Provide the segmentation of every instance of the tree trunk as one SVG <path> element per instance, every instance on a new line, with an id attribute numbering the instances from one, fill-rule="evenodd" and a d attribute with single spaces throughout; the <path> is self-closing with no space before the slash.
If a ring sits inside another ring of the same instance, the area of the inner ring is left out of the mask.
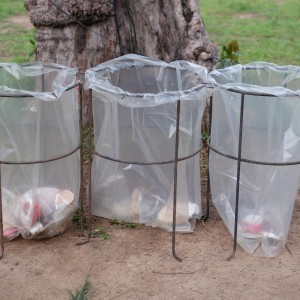
<path id="1" fill-rule="evenodd" d="M 103 62 L 127 53 L 136 53 L 168 62 L 181 59 L 203 65 L 209 70 L 213 68 L 217 54 L 217 48 L 209 42 L 208 35 L 199 13 L 198 0 L 56 0 L 25 0 L 25 6 L 29 12 L 30 20 L 37 29 L 36 34 L 36 60 L 61 64 L 71 67 L 78 67 L 82 75 L 87 68 L 93 67 Z M 207 128 L 208 114 L 206 110 L 204 117 L 204 124 Z M 84 105 L 84 118 L 86 121 L 86 105 Z M 84 103 L 88 101 L 84 95 Z"/>
<path id="2" fill-rule="evenodd" d="M 191 61 L 205 66 L 210 70 L 213 66 L 217 52 L 216 47 L 209 42 L 206 30 L 199 13 L 197 0 L 68 0 L 25 0 L 25 5 L 28 11 L 32 23 L 37 28 L 36 37 L 36 58 L 41 61 L 58 63 L 73 67 L 78 67 L 83 71 L 100 63 L 127 53 L 136 53 L 153 58 L 158 58 L 167 62 L 180 59 Z M 79 21 L 82 25 L 78 24 L 75 20 Z"/>

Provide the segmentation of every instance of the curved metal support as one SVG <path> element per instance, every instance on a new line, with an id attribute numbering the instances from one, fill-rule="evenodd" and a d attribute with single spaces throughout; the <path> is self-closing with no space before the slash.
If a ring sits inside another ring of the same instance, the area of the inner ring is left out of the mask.
<path id="1" fill-rule="evenodd" d="M 94 150 L 94 154 L 97 156 L 110 161 L 117 162 L 125 164 L 140 165 L 147 165 L 145 166 L 152 165 L 161 165 L 166 164 L 175 163 L 175 160 L 162 161 L 158 162 L 155 161 L 151 162 L 142 162 L 132 161 L 128 161 L 112 158 L 108 156 L 103 155 L 95 151 Z M 193 153 L 191 154 L 177 159 L 177 162 L 183 161 L 193 157 L 198 154 L 199 154 L 202 148 L 202 144 L 201 147 Z"/>
<path id="2" fill-rule="evenodd" d="M 266 162 L 254 160 L 246 159 L 241 157 L 240 160 L 240 161 L 245 163 L 261 165 L 270 166 L 286 166 L 299 165 L 300 163 L 300 161 L 286 162 L 278 163 L 280 162 Z M 210 150 L 211 150 L 220 155 L 228 158 L 234 160 L 238 161 L 239 159 L 239 158 L 232 155 L 227 154 L 220 151 L 209 145 Z"/>
<path id="3" fill-rule="evenodd" d="M 73 154 L 78 151 L 81 147 L 79 144 L 78 146 L 69 152 L 63 155 L 56 157 L 48 159 L 43 160 L 29 161 L 21 161 L 17 162 L 11 161 L 0 161 L 0 164 L 11 165 L 24 165 L 37 164 L 46 163 L 62 159 L 72 155 Z"/>

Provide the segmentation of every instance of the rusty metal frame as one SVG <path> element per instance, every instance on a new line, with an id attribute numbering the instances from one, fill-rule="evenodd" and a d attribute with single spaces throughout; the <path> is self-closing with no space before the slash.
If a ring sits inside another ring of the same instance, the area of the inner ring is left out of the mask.
<path id="1" fill-rule="evenodd" d="M 236 181 L 235 204 L 235 213 L 234 226 L 233 245 L 232 252 L 227 259 L 229 261 L 234 257 L 236 252 L 237 246 L 237 229 L 238 225 L 239 203 L 240 177 L 241 169 L 241 162 L 260 165 L 276 166 L 280 166 L 299 165 L 300 161 L 288 162 L 282 163 L 272 162 L 268 162 L 253 160 L 246 159 L 242 157 L 242 151 L 243 129 L 243 123 L 245 107 L 245 96 L 249 95 L 253 96 L 262 97 L 271 97 L 278 98 L 278 96 L 271 94 L 265 93 L 251 92 L 247 92 L 232 88 L 226 89 L 225 87 L 219 86 L 219 88 L 224 89 L 230 92 L 240 94 L 241 97 L 240 102 L 240 117 L 239 121 L 238 142 L 238 153 L 237 157 L 232 155 L 227 154 L 222 152 L 210 145 L 210 137 L 208 144 L 209 152 L 210 150 L 220 155 L 236 161 L 237 161 L 237 167 L 236 174 L 237 181 Z M 213 102 L 213 97 L 212 95 L 211 100 L 210 116 L 209 129 L 211 134 L 212 120 L 212 116 L 213 112 L 212 108 Z M 279 97 L 300 97 L 297 95 L 287 94 L 286 95 L 282 95 Z M 207 190 L 210 191 L 210 185 Z M 209 159 L 208 162 L 209 165 Z"/>
<path id="2" fill-rule="evenodd" d="M 176 134 L 174 159 L 173 160 L 154 162 L 148 162 L 126 161 L 117 159 L 107 156 L 101 154 L 97 152 L 93 149 L 92 142 L 93 121 L 92 102 L 93 102 L 92 95 L 92 88 L 89 91 L 88 115 L 89 129 L 88 139 L 89 149 L 89 156 L 88 179 L 88 190 L 87 194 L 88 202 L 88 231 L 87 238 L 79 243 L 81 244 L 85 243 L 90 240 L 91 236 L 91 220 L 92 216 L 91 209 L 91 183 L 92 179 L 91 170 L 93 157 L 94 155 L 105 159 L 110 161 L 123 163 L 127 164 L 146 165 L 157 165 L 173 163 L 174 165 L 173 193 L 173 204 L 172 227 L 172 253 L 175 259 L 182 262 L 182 260 L 176 253 L 176 227 L 177 193 L 177 174 L 178 162 L 186 160 L 199 154 L 202 148 L 202 141 L 199 149 L 198 149 L 193 153 L 189 155 L 183 157 L 179 157 L 179 135 L 180 120 L 181 104 L 181 100 L 178 99 L 176 103 Z M 200 219 L 205 221 L 208 219 L 209 209 L 209 199 L 207 199 L 206 215 Z"/>
<path id="3" fill-rule="evenodd" d="M 80 184 L 80 190 L 81 206 L 83 210 L 83 194 L 82 195 L 83 189 L 83 162 L 82 158 L 83 152 L 82 141 L 82 137 L 83 133 L 82 132 L 82 84 L 80 81 L 76 81 L 76 82 L 64 91 L 68 91 L 78 87 L 79 93 L 79 103 L 78 108 L 79 118 L 80 140 L 78 145 L 71 151 L 63 155 L 44 160 L 28 161 L 0 161 L 0 238 L 1 240 L 0 245 L 1 251 L 0 255 L 0 259 L 2 259 L 4 252 L 4 244 L 3 225 L 3 221 L 2 198 L 2 186 L 1 177 L 2 179 L 1 169 L 2 165 L 23 165 L 38 164 L 50 162 L 62 159 L 66 157 L 70 156 L 80 150 L 80 159 L 81 157 L 80 168 L 81 177 Z M 29 98 L 34 96 L 25 93 L 18 95 L 1 95 L 0 93 L 0 98 Z M 81 213 L 83 213 L 82 209 Z"/>

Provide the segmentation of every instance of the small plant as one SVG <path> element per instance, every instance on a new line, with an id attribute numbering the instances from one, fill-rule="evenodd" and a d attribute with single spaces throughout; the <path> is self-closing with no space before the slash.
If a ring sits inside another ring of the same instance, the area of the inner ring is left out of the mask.
<path id="1" fill-rule="evenodd" d="M 83 286 L 79 289 L 76 290 L 75 293 L 73 293 L 70 291 L 68 291 L 70 296 L 70 300 L 87 300 L 91 297 L 89 297 L 89 293 L 91 288 L 91 284 L 89 280 L 88 281 L 88 276 L 86 276 L 84 282 L 83 281 Z"/>
<path id="2" fill-rule="evenodd" d="M 110 235 L 104 227 L 100 226 L 99 227 L 92 231 L 91 236 L 93 238 L 102 238 L 104 240 L 108 240 L 110 237 Z"/>
<path id="3" fill-rule="evenodd" d="M 81 213 L 78 209 L 73 218 L 73 223 L 76 227 L 77 228 L 81 228 Z M 83 229 L 87 229 L 88 225 L 88 222 L 86 217 L 84 215 L 83 220 Z"/>
<path id="4" fill-rule="evenodd" d="M 233 40 L 231 40 L 227 45 L 223 46 L 221 51 L 220 58 L 217 64 L 217 68 L 225 68 L 239 63 L 239 57 L 240 53 L 239 52 L 239 45 L 237 40 L 235 39 Z"/>
<path id="5" fill-rule="evenodd" d="M 89 133 L 89 127 L 86 125 L 85 124 L 82 128 L 83 142 L 82 141 L 83 149 L 83 160 L 86 161 L 88 160 L 89 156 L 89 137 L 88 139 Z"/>
<path id="6" fill-rule="evenodd" d="M 202 140 L 203 142 L 207 142 L 209 137 L 209 133 L 206 131 L 205 130 L 202 134 Z"/>
<path id="7" fill-rule="evenodd" d="M 32 35 L 29 40 L 30 46 L 29 54 L 29 58 L 35 58 L 36 50 L 36 44 L 35 37 L 36 29 L 32 29 L 32 33 L 31 33 Z"/>
<path id="8" fill-rule="evenodd" d="M 114 219 L 110 221 L 111 226 L 112 225 L 115 225 L 123 229 L 132 229 L 137 227 L 138 225 L 137 223 L 127 222 L 116 219 Z"/>

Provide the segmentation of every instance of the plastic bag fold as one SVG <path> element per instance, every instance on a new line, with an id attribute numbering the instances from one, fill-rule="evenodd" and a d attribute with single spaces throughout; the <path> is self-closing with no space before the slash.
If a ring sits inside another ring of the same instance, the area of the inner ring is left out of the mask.
<path id="1" fill-rule="evenodd" d="M 38 62 L 31 62 L 33 63 L 19 65 L 15 63 L 0 63 L 0 94 L 4 96 L 13 96 L 30 95 L 36 99 L 48 101 L 54 101 L 62 96 L 63 93 L 75 84 L 76 80 L 77 68 L 69 68 L 58 64 Z"/>

